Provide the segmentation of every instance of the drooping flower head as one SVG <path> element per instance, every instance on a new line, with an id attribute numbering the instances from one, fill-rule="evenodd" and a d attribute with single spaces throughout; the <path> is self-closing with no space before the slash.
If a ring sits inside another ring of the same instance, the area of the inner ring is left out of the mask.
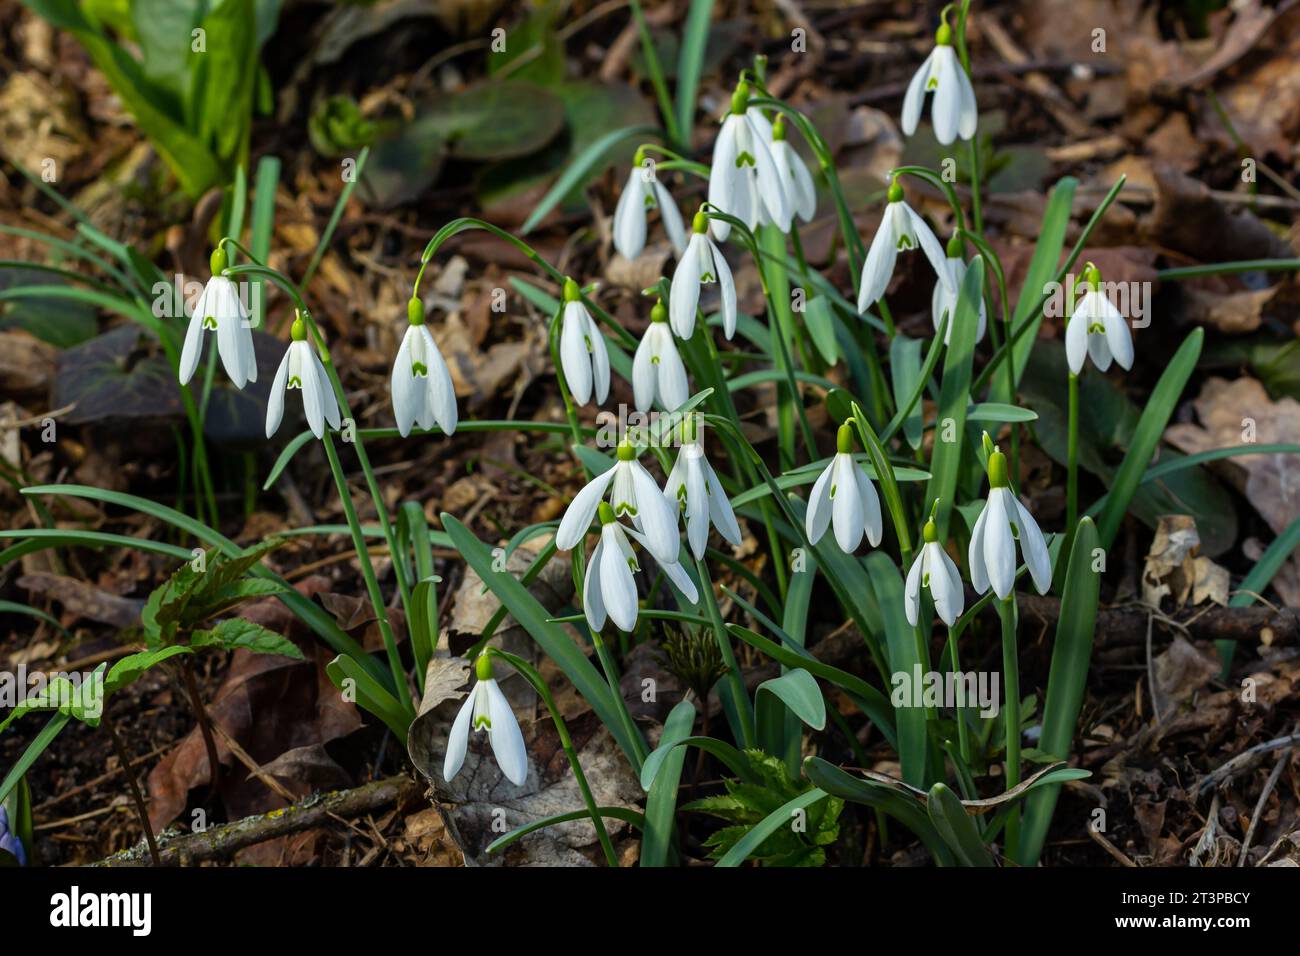
<path id="1" fill-rule="evenodd" d="M 709 182 L 708 201 L 715 208 L 740 220 L 752 230 L 761 220 L 781 224 L 784 232 L 789 230 L 791 213 L 769 145 L 772 140 L 770 124 L 758 108 L 750 106 L 750 85 L 742 79 L 733 92 L 730 109 L 715 143 Z M 729 235 L 730 223 L 714 219 L 711 229 L 714 237 L 721 242 Z"/>
<path id="2" fill-rule="evenodd" d="M 188 324 L 180 358 L 178 375 L 180 384 L 187 385 L 196 370 L 201 356 L 204 332 L 216 332 L 218 350 L 222 364 L 231 380 L 239 388 L 257 379 L 257 365 L 248 313 L 234 282 L 223 274 L 228 265 L 228 255 L 219 244 L 210 257 L 211 276 L 197 300 Z"/>
<path id="3" fill-rule="evenodd" d="M 887 193 L 887 205 L 880 225 L 873 239 L 862 271 L 857 305 L 860 313 L 864 313 L 883 296 L 892 276 L 898 253 L 921 248 L 946 292 L 956 299 L 957 289 L 947 266 L 943 248 L 926 222 L 906 203 L 899 177 L 895 174 Z"/>
<path id="4" fill-rule="evenodd" d="M 806 516 L 806 533 L 810 542 L 815 545 L 832 525 L 835 539 L 841 550 L 847 553 L 855 552 L 865 532 L 871 547 L 878 546 L 883 534 L 882 516 L 878 494 L 865 471 L 853 458 L 853 425 L 846 421 L 837 431 L 837 452 L 815 483 L 810 494 Z"/>
<path id="5" fill-rule="evenodd" d="M 470 732 L 486 731 L 493 753 L 502 772 L 511 783 L 520 787 L 528 776 L 528 755 L 522 734 L 509 702 L 495 680 L 490 656 L 483 652 L 475 661 L 476 682 L 460 709 L 449 733 L 443 771 L 444 780 L 449 782 L 459 773 L 465 758 Z"/>
<path id="6" fill-rule="evenodd" d="M 644 536 L 645 546 L 661 565 L 677 562 L 680 547 L 676 515 L 652 476 L 638 460 L 635 445 L 625 440 L 617 449 L 617 460 L 613 466 L 590 481 L 573 499 L 562 518 L 556 533 L 556 546 L 561 550 L 571 550 L 582 540 L 598 511 L 607 489 L 614 517 L 629 517 L 638 531 Z"/>
<path id="7" fill-rule="evenodd" d="M 989 454 L 987 469 L 989 488 L 987 500 L 973 529 L 968 554 L 969 572 L 972 585 L 977 592 L 985 593 L 991 585 L 998 599 L 1007 599 L 1014 587 L 1017 566 L 1016 549 L 1017 540 L 1034 584 L 1040 594 L 1045 594 L 1051 586 L 1052 566 L 1045 539 L 1034 519 L 1010 489 L 1006 456 L 995 449 Z"/>
<path id="8" fill-rule="evenodd" d="M 331 382 L 319 357 L 308 341 L 306 324 L 301 316 L 296 316 L 291 328 L 291 342 L 278 368 L 268 399 L 266 426 L 266 434 L 269 439 L 278 428 L 283 417 L 286 390 L 296 389 L 301 391 L 304 410 L 311 430 L 318 439 L 323 437 L 326 422 L 337 431 L 341 426 L 340 412 Z"/>
<path id="9" fill-rule="evenodd" d="M 651 311 L 651 321 L 634 354 L 632 377 L 635 407 L 640 412 L 649 411 L 657 397 L 666 410 L 672 411 L 686 402 L 690 396 L 687 373 L 677 348 L 668 319 L 668 311 L 658 300 Z"/>
<path id="10" fill-rule="evenodd" d="M 737 546 L 741 544 L 741 534 L 734 512 L 717 476 L 706 457 L 696 415 L 691 414 L 681 425 L 685 440 L 665 485 L 664 494 L 675 510 L 685 512 L 688 544 L 697 560 L 704 556 L 711 523 L 730 544 Z"/>
<path id="11" fill-rule="evenodd" d="M 932 514 L 922 529 L 923 543 L 907 576 L 904 595 L 905 612 L 909 624 L 916 626 L 919 618 L 920 596 L 923 589 L 929 590 L 940 618 L 951 628 L 964 609 L 964 590 L 958 570 L 938 539 L 938 530 Z"/>
<path id="12" fill-rule="evenodd" d="M 709 235 L 709 217 L 702 208 L 693 218 L 692 233 L 685 253 L 680 260 L 673 275 L 670 292 L 670 319 L 673 331 L 680 338 L 687 340 L 693 335 L 702 285 L 716 281 L 720 288 L 724 334 L 729 340 L 735 332 L 737 311 L 735 286 L 731 271 L 724 257 Z"/>
<path id="13" fill-rule="evenodd" d="M 422 300 L 413 295 L 407 306 L 408 325 L 397 353 L 390 378 L 390 392 L 399 433 L 405 438 L 417 422 L 423 430 L 431 429 L 435 422 L 445 435 L 453 435 L 459 420 L 454 387 L 449 370 L 425 322 L 425 310 Z"/>
<path id="14" fill-rule="evenodd" d="M 945 315 L 949 318 L 943 344 L 949 344 L 955 319 L 957 301 L 962 283 L 969 266 L 963 259 L 963 244 L 960 234 L 955 233 L 949 241 L 946 251 L 945 267 L 950 278 L 950 285 L 937 279 L 932 295 L 932 320 L 937 333 Z M 978 323 L 975 341 L 980 342 L 985 334 L 987 321 L 985 301 L 981 298 L 978 311 Z"/>
<path id="15" fill-rule="evenodd" d="M 796 215 L 805 222 L 811 221 L 816 211 L 816 190 L 810 173 L 803 159 L 786 138 L 785 116 L 779 115 L 771 125 L 772 141 L 770 149 L 780 183 L 786 198 L 786 205 L 792 216 Z M 789 232 L 791 220 L 787 220 L 782 231 Z"/>
<path id="16" fill-rule="evenodd" d="M 580 405 L 588 405 L 594 395 L 597 404 L 603 403 L 608 396 L 610 380 L 610 367 L 606 344 L 596 323 L 591 316 L 582 300 L 580 286 L 572 279 L 567 277 L 564 283 L 560 341 L 561 365 L 565 381 L 574 401 Z"/>
<path id="17" fill-rule="evenodd" d="M 653 160 L 645 155 L 644 150 L 638 150 L 630 173 L 616 208 L 613 221 L 613 239 L 616 250 L 626 259 L 632 260 L 638 257 L 645 247 L 648 211 L 657 208 L 675 252 L 680 257 L 685 250 L 686 240 L 684 225 L 680 212 L 669 191 L 656 177 Z"/>
<path id="18" fill-rule="evenodd" d="M 599 632 L 609 618 L 624 632 L 635 630 L 639 607 L 635 576 L 640 569 L 631 541 L 635 541 L 655 557 L 664 573 L 690 603 L 697 604 L 699 596 L 694 583 L 676 559 L 666 561 L 654 555 L 646 536 L 617 522 L 614 508 L 602 501 L 597 512 L 601 524 L 600 537 L 587 565 L 583 589 L 584 614 L 593 630 Z"/>
<path id="19" fill-rule="evenodd" d="M 958 135 L 966 141 L 975 135 L 978 118 L 975 96 L 970 80 L 953 46 L 952 29 L 943 21 L 936 32 L 934 48 L 913 76 L 904 98 L 901 121 L 902 130 L 908 137 L 915 133 L 926 95 L 933 92 L 932 121 L 936 138 L 941 144 L 950 145 Z"/>
<path id="20" fill-rule="evenodd" d="M 1091 262 L 1085 266 L 1083 277 L 1084 292 L 1069 320 L 1066 329 L 1066 354 L 1071 373 L 1077 376 L 1081 372 L 1086 358 L 1090 358 L 1099 371 L 1106 371 L 1113 360 L 1126 370 L 1131 368 L 1134 356 L 1132 338 L 1127 322 L 1103 292 L 1099 269 Z"/>

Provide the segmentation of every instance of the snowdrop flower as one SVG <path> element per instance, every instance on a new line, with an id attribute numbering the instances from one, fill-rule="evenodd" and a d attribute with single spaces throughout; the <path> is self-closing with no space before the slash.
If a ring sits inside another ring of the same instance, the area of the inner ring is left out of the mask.
<path id="1" fill-rule="evenodd" d="M 1071 373 L 1077 376 L 1082 370 L 1086 357 L 1091 357 L 1093 364 L 1101 371 L 1106 371 L 1113 360 L 1126 370 L 1131 368 L 1134 356 L 1131 334 L 1126 321 L 1102 291 L 1100 272 L 1094 264 L 1088 263 L 1084 271 L 1083 281 L 1085 290 L 1067 324 L 1066 331 L 1066 354 Z"/>
<path id="2" fill-rule="evenodd" d="M 635 629 L 639 608 L 638 597 L 634 575 L 640 569 L 629 537 L 650 551 L 646 538 L 634 530 L 625 528 L 616 521 L 613 507 L 601 502 L 598 512 L 601 523 L 600 538 L 587 565 L 583 588 L 584 613 L 591 628 L 598 633 L 609 618 L 623 631 L 630 632 Z M 698 592 L 692 580 L 678 562 L 658 560 L 664 573 L 692 604 L 698 603 Z"/>
<path id="3" fill-rule="evenodd" d="M 239 388 L 257 379 L 257 366 L 248 314 L 234 282 L 222 274 L 228 265 L 228 256 L 219 244 L 210 257 L 211 276 L 195 304 L 184 339 L 179 365 L 179 383 L 186 385 L 196 370 L 201 356 L 203 333 L 211 330 L 217 332 L 217 346 L 223 366 L 233 383 Z"/>
<path id="4" fill-rule="evenodd" d="M 676 511 L 685 508 L 687 540 L 693 554 L 698 560 L 705 555 L 710 522 L 729 543 L 738 546 L 741 542 L 741 534 L 731 505 L 714 471 L 706 457 L 697 427 L 697 418 L 693 414 L 682 426 L 687 438 L 669 475 L 664 490 L 666 498 Z"/>
<path id="5" fill-rule="evenodd" d="M 949 323 L 945 333 L 944 346 L 949 345 L 959 292 L 968 267 L 963 258 L 963 243 L 959 235 L 955 234 L 948 243 L 945 263 L 946 269 L 951 281 L 951 288 L 940 281 L 936 281 L 932 297 L 932 316 L 934 327 L 937 332 L 946 313 Z M 987 321 L 985 303 L 982 298 L 979 305 L 977 330 L 975 342 L 981 341 L 985 334 Z"/>
<path id="6" fill-rule="evenodd" d="M 613 239 L 616 250 L 626 259 L 633 260 L 639 256 L 645 245 L 648 210 L 658 207 L 667 234 L 678 256 L 686 250 L 686 237 L 682 217 L 675 202 L 665 186 L 656 178 L 653 161 L 638 150 L 634 164 L 616 208 L 613 221 Z"/>
<path id="7" fill-rule="evenodd" d="M 1024 559 L 1039 594 L 1045 594 L 1051 586 L 1052 566 L 1044 536 L 1033 518 L 1010 490 L 1006 456 L 995 449 L 989 456 L 987 469 L 990 489 L 986 503 L 973 529 L 968 555 L 971 584 L 978 593 L 985 593 L 991 585 L 998 599 L 1005 599 L 1013 592 L 1017 566 L 1015 541 L 1019 540 Z"/>
<path id="8" fill-rule="evenodd" d="M 442 775 L 448 783 L 457 775 L 464 762 L 470 731 L 486 730 L 493 753 L 501 770 L 508 780 L 516 786 L 522 786 L 528 776 L 528 757 L 523 737 L 509 702 L 495 680 L 490 656 L 485 653 L 479 655 L 475 663 L 476 682 L 460 709 L 450 731 Z"/>
<path id="9" fill-rule="evenodd" d="M 582 301 L 579 286 L 569 277 L 564 283 L 560 341 L 560 357 L 564 378 L 573 399 L 579 405 L 588 405 L 594 393 L 597 404 L 603 403 L 608 396 L 610 380 L 610 368 L 606 342 Z"/>
<path id="10" fill-rule="evenodd" d="M 435 422 L 444 434 L 453 435 L 459 419 L 454 388 L 448 368 L 425 322 L 424 303 L 414 295 L 408 302 L 407 312 L 409 324 L 395 358 L 390 381 L 390 392 L 399 433 L 405 438 L 416 422 L 424 430 L 431 429 Z"/>
<path id="11" fill-rule="evenodd" d="M 784 116 L 778 116 L 771 127 L 772 139 L 770 150 L 791 216 L 796 215 L 805 222 L 811 221 L 816 212 L 816 192 L 812 178 L 802 158 L 786 139 L 785 122 Z M 788 219 L 782 231 L 789 232 L 790 223 Z"/>
<path id="12" fill-rule="evenodd" d="M 905 201 L 902 187 L 895 175 L 888 191 L 888 203 L 880 225 L 873 239 L 862 271 L 858 301 L 858 309 L 861 314 L 882 297 L 890 281 L 898 253 L 915 249 L 919 245 L 945 289 L 955 300 L 957 289 L 947 267 L 943 249 L 928 225 Z"/>
<path id="13" fill-rule="evenodd" d="M 686 370 L 680 357 L 668 319 L 667 311 L 661 302 L 657 302 L 651 313 L 651 322 L 635 352 L 632 373 L 635 408 L 640 412 L 649 411 L 657 396 L 665 408 L 671 411 L 686 402 L 690 396 Z"/>
<path id="14" fill-rule="evenodd" d="M 692 233 L 685 253 L 680 259 L 673 276 L 670 292 L 670 319 L 673 332 L 685 341 L 693 335 L 702 284 L 718 282 L 721 294 L 724 335 L 728 340 L 733 336 L 736 325 L 736 291 L 731 271 L 725 259 L 708 234 L 709 218 L 701 209 L 693 218 Z"/>
<path id="15" fill-rule="evenodd" d="M 764 220 L 783 225 L 783 231 L 788 231 L 791 213 L 769 145 L 773 139 L 769 123 L 759 109 L 749 107 L 749 85 L 741 81 L 733 94 L 730 109 L 715 143 L 709 182 L 708 199 L 710 205 L 742 221 L 752 230 L 764 215 Z M 731 224 L 715 219 L 711 226 L 713 236 L 720 242 L 727 238 Z"/>
<path id="16" fill-rule="evenodd" d="M 910 136 L 916 131 L 926 94 L 933 92 L 932 119 L 935 136 L 941 144 L 950 145 L 958 135 L 966 141 L 975 135 L 978 117 L 975 96 L 970 80 L 952 44 L 952 30 L 945 21 L 937 30 L 935 40 L 936 46 L 915 73 L 907 89 L 903 103 L 901 123 L 904 134 Z"/>
<path id="17" fill-rule="evenodd" d="M 4 805 L 0 805 L 0 850 L 6 851 L 16 858 L 20 866 L 26 866 L 26 857 L 23 845 L 15 833 L 10 830 L 10 823 L 8 810 Z"/>
<path id="18" fill-rule="evenodd" d="M 918 621 L 921 589 L 930 589 L 937 613 L 947 626 L 952 627 L 964 609 L 964 590 L 958 570 L 938 539 L 937 527 L 932 516 L 923 527 L 923 544 L 913 563 L 906 580 L 904 597 L 905 611 L 908 623 L 915 627 Z"/>
<path id="19" fill-rule="evenodd" d="M 304 408 L 310 428 L 318 439 L 323 437 L 325 421 L 336 430 L 341 427 L 340 412 L 332 386 L 321 361 L 307 339 L 306 325 L 301 317 L 296 317 L 291 328 L 291 342 L 278 368 L 268 400 L 266 426 L 266 434 L 269 439 L 282 423 L 286 390 L 301 389 Z"/>
<path id="20" fill-rule="evenodd" d="M 661 565 L 677 562 L 680 546 L 676 515 L 652 476 L 637 460 L 635 446 L 626 441 L 618 446 L 616 463 L 609 469 L 592 479 L 573 499 L 561 520 L 554 540 L 559 550 L 571 550 L 581 541 L 603 501 L 606 489 L 610 491 L 610 503 L 615 517 L 628 515 L 644 538 L 645 547 Z"/>
<path id="21" fill-rule="evenodd" d="M 853 444 L 853 426 L 847 422 L 840 426 L 837 435 L 837 452 L 815 483 L 810 494 L 806 517 L 806 532 L 811 544 L 816 544 L 833 523 L 835 540 L 843 552 L 852 553 L 858 546 L 865 531 L 870 545 L 875 548 L 881 540 L 883 528 L 879 497 L 864 469 L 854 461 L 851 452 Z"/>

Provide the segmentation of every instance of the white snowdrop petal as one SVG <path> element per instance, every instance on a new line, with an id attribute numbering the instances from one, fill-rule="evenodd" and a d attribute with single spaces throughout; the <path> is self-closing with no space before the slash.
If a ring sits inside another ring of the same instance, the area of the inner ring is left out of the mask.
<path id="1" fill-rule="evenodd" d="M 1068 366 L 1071 372 L 1076 376 L 1080 374 L 1088 353 L 1088 318 L 1081 304 L 1073 313 L 1067 323 L 1065 334 L 1065 348 Z"/>
<path id="2" fill-rule="evenodd" d="M 861 503 L 865 533 L 872 548 L 878 546 L 883 536 L 883 521 L 879 496 L 873 484 L 861 466 L 854 464 L 852 469 L 857 485 L 857 490 Z"/>
<path id="3" fill-rule="evenodd" d="M 859 546 L 864 530 L 864 518 L 861 499 L 855 475 L 856 465 L 849 454 L 836 454 L 833 466 L 835 470 L 833 481 L 835 487 L 832 496 L 832 525 L 837 543 L 844 553 L 851 553 Z"/>
<path id="4" fill-rule="evenodd" d="M 661 563 L 660 567 L 671 582 L 682 594 L 691 605 L 698 604 L 699 600 L 698 590 L 694 582 L 681 564 L 677 562 Z"/>
<path id="5" fill-rule="evenodd" d="M 864 313 L 883 296 L 892 275 L 897 255 L 897 236 L 894 231 L 895 220 L 891 213 L 891 208 L 899 204 L 893 202 L 887 209 L 870 247 L 862 271 L 857 306 L 859 313 Z"/>
<path id="6" fill-rule="evenodd" d="M 1132 339 L 1128 324 L 1124 318 L 1109 300 L 1104 300 L 1103 313 L 1103 323 L 1108 350 L 1116 362 L 1126 370 L 1132 367 L 1134 353 Z"/>
<path id="7" fill-rule="evenodd" d="M 680 550 L 680 543 L 675 512 L 667 503 L 654 480 L 646 469 L 635 461 L 630 469 L 638 511 L 635 523 L 646 539 L 647 550 L 661 563 L 676 561 Z"/>
<path id="8" fill-rule="evenodd" d="M 577 404 L 584 405 L 590 401 L 592 388 L 592 370 L 585 338 L 585 324 L 580 303 L 572 302 L 565 305 L 561 325 L 560 353 L 562 370 L 571 395 Z"/>
<path id="9" fill-rule="evenodd" d="M 656 323 L 652 323 L 635 350 L 632 367 L 632 378 L 634 406 L 639 413 L 651 410 L 656 394 L 657 374 L 653 363 L 654 351 L 654 332 Z"/>
<path id="10" fill-rule="evenodd" d="M 301 391 L 304 410 L 311 430 L 318 439 L 323 438 L 325 419 L 324 413 L 325 407 L 319 381 L 310 360 L 311 356 L 306 342 L 293 342 L 290 346 L 290 351 L 297 351 L 298 355 L 294 362 L 297 368 L 301 384 Z"/>
<path id="11" fill-rule="evenodd" d="M 732 506 L 713 469 L 706 461 L 704 465 L 709 496 L 710 517 L 714 525 L 728 542 L 736 546 L 741 544 L 741 533 Z"/>
<path id="12" fill-rule="evenodd" d="M 570 550 L 581 541 L 595 517 L 606 488 L 610 485 L 617 471 L 617 465 L 592 479 L 572 500 L 562 518 L 556 533 L 556 547 L 561 550 Z"/>
<path id="13" fill-rule="evenodd" d="M 645 171 L 640 167 L 633 167 L 616 207 L 612 229 L 615 248 L 624 258 L 631 260 L 636 259 L 644 248 L 646 235 L 645 184 Z"/>
<path id="14" fill-rule="evenodd" d="M 597 632 L 603 630 L 607 617 L 601 590 L 600 571 L 601 560 L 604 546 L 604 538 L 603 533 L 587 563 L 583 591 L 583 610 L 590 627 Z"/>
<path id="15" fill-rule="evenodd" d="M 904 592 L 904 609 L 909 624 L 914 627 L 918 624 L 920 596 L 923 563 L 925 556 L 925 548 L 922 549 L 915 558 L 906 578 Z"/>
<path id="16" fill-rule="evenodd" d="M 961 95 L 957 74 L 961 69 L 951 45 L 938 45 L 933 52 L 935 62 L 933 74 L 937 81 L 932 102 L 932 118 L 936 139 L 943 145 L 950 145 L 956 137 L 960 121 Z"/>
<path id="17" fill-rule="evenodd" d="M 809 496 L 805 519 L 806 533 L 810 543 L 815 545 L 825 533 L 831 522 L 833 509 L 830 497 L 830 489 L 835 468 L 835 461 L 833 457 L 831 462 L 823 471 L 814 484 Z"/>
<path id="18" fill-rule="evenodd" d="M 959 62 L 957 68 L 957 77 L 960 94 L 960 116 L 958 128 L 958 135 L 964 140 L 969 140 L 973 138 L 976 132 L 978 121 L 978 110 L 971 80 Z"/>
<path id="19" fill-rule="evenodd" d="M 708 252 L 710 253 L 715 275 L 719 284 L 721 299 L 724 335 L 729 341 L 734 334 L 737 320 L 737 298 L 733 275 L 727 262 L 720 249 L 711 242 L 708 242 Z"/>
<path id="20" fill-rule="evenodd" d="M 903 201 L 898 204 L 903 207 L 910 222 L 911 227 L 922 250 L 940 281 L 946 285 L 948 292 L 956 303 L 960 290 L 954 282 L 954 278 L 947 266 L 947 256 L 942 246 L 924 219 Z"/>
<path id="21" fill-rule="evenodd" d="M 476 684 L 468 694 L 454 721 L 449 734 L 443 768 L 444 781 L 449 782 L 456 776 L 464 763 L 478 688 Z"/>
<path id="22" fill-rule="evenodd" d="M 289 354 L 287 349 L 279 365 L 269 393 L 268 400 L 266 426 L 266 436 L 269 440 L 278 429 L 283 418 L 286 385 L 288 376 Z"/>
<path id="23" fill-rule="evenodd" d="M 983 552 L 986 569 L 991 586 L 999 599 L 1004 599 L 1013 591 L 1017 566 L 1015 544 L 1003 496 L 996 493 L 999 489 L 992 489 L 989 494 L 986 507 L 987 517 L 984 530 Z"/>
<path id="24" fill-rule="evenodd" d="M 922 110 L 926 91 L 926 86 L 935 57 L 935 52 L 933 49 L 914 74 L 905 93 L 901 117 L 901 129 L 905 135 L 910 136 L 915 133 Z"/>
<path id="25" fill-rule="evenodd" d="M 507 779 L 516 786 L 522 786 L 528 775 L 528 760 L 526 746 L 519 726 L 509 702 L 495 680 L 489 679 L 482 682 L 487 697 L 490 721 L 489 740 L 498 765 Z"/>
<path id="26" fill-rule="evenodd" d="M 680 257 L 686 248 L 686 232 L 681 214 L 675 201 L 665 186 L 656 180 L 653 184 L 654 193 L 664 227 L 677 256 Z"/>
<path id="27" fill-rule="evenodd" d="M 1019 525 L 1019 540 L 1024 560 L 1036 587 L 1040 594 L 1045 594 L 1050 588 L 1052 580 L 1052 564 L 1045 538 L 1033 517 L 1018 499 L 1006 490 L 1007 501 L 1014 506 Z"/>
<path id="28" fill-rule="evenodd" d="M 184 385 L 188 383 L 196 370 L 200 359 L 203 333 L 202 317 L 197 307 L 188 324 L 179 363 L 178 376 L 180 384 Z"/>
<path id="29" fill-rule="evenodd" d="M 634 575 L 620 548 L 611 540 L 607 540 L 601 554 L 600 582 L 604 604 L 610 619 L 623 631 L 630 632 L 635 628 L 638 612 L 638 601 Z M 619 532 L 610 530 L 611 537 Z"/>
<path id="30" fill-rule="evenodd" d="M 687 469 L 686 488 L 687 536 L 691 551 L 697 559 L 703 557 L 707 545 L 708 533 L 710 525 L 707 481 L 700 465 L 700 459 L 696 457 L 688 461 Z M 683 450 L 683 455 L 689 454 L 689 450 Z"/>
<path id="31" fill-rule="evenodd" d="M 705 235 L 692 233 L 686 251 L 677 264 L 671 281 L 669 308 L 670 322 L 673 332 L 680 338 L 687 341 L 693 334 L 699 300 L 701 278 L 706 262 L 711 265 L 708 240 Z"/>
<path id="32" fill-rule="evenodd" d="M 986 502 L 973 528 L 968 549 L 968 569 L 972 586 L 976 592 L 982 594 L 988 590 L 990 585 L 984 558 L 984 537 L 988 519 L 989 508 Z"/>
<path id="33" fill-rule="evenodd" d="M 728 114 L 714 143 L 714 152 L 708 188 L 708 202 L 719 210 L 729 213 L 734 211 L 733 194 L 736 183 L 734 174 L 737 151 L 736 133 L 738 117 Z M 730 225 L 720 220 L 713 220 L 710 224 L 710 233 L 720 241 L 724 241 L 729 233 Z"/>

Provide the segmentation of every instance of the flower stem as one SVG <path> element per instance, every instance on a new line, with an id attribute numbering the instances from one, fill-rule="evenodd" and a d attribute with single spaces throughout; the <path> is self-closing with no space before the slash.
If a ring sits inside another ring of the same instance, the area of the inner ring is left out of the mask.
<path id="1" fill-rule="evenodd" d="M 406 677 L 387 615 L 387 611 L 364 536 L 330 432 L 325 430 L 323 443 L 357 554 L 361 570 L 385 647 L 394 683 L 395 696 L 407 714 L 414 714 L 409 692 L 405 692 Z M 395 568 L 398 563 L 394 557 Z"/>
<path id="2" fill-rule="evenodd" d="M 700 579 L 701 596 L 705 603 L 723 660 L 727 668 L 727 680 L 740 720 L 740 734 L 744 749 L 750 749 L 758 745 L 752 710 L 741 673 L 730 642 L 730 636 L 723 623 L 714 594 L 706 562 L 702 559 L 696 559 L 696 566 Z"/>
<path id="3" fill-rule="evenodd" d="M 127 779 L 129 788 L 137 813 L 142 825 L 148 847 L 154 866 L 161 867 L 160 856 L 143 797 L 136 779 L 132 763 L 105 708 L 101 721 L 109 735 L 112 747 L 117 757 L 123 774 Z"/>
<path id="4" fill-rule="evenodd" d="M 958 732 L 959 752 L 963 763 L 969 766 L 971 758 L 969 731 L 966 722 L 964 712 L 964 690 L 959 695 L 959 700 L 955 701 L 955 716 Z M 953 628 L 948 628 L 948 645 L 950 660 L 950 670 L 955 675 L 961 674 L 958 654 L 957 631 Z M 960 680 L 954 679 L 954 686 L 963 689 L 964 685 Z"/>
<path id="5" fill-rule="evenodd" d="M 1004 699 L 1005 754 L 1006 758 L 1005 789 L 1010 790 L 1020 783 L 1020 700 L 1016 627 L 1017 609 L 1015 596 L 1013 591 L 1005 600 L 1000 601 L 998 609 L 1002 627 Z M 1008 815 L 1005 828 L 1006 840 L 1006 855 L 1015 858 L 1018 848 L 1020 815 L 1018 806 L 1013 806 Z"/>
<path id="6" fill-rule="evenodd" d="M 1068 373 L 1068 441 L 1067 464 L 1066 529 L 1067 535 L 1073 535 L 1078 519 L 1078 495 L 1077 490 L 1078 460 L 1079 393 L 1078 378 L 1074 373 Z M 1068 549 L 1062 552 L 1068 555 Z"/>

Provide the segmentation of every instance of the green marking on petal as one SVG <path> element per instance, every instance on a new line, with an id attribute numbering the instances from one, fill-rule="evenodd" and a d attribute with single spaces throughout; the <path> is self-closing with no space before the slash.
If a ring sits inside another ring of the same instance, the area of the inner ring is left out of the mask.
<path id="1" fill-rule="evenodd" d="M 907 251 L 916 248 L 912 237 L 907 234 L 903 234 L 898 237 L 897 244 L 897 249 Z"/>
<path id="2" fill-rule="evenodd" d="M 491 719 L 486 715 L 480 715 L 474 719 L 474 730 L 491 729 Z"/>
<path id="3" fill-rule="evenodd" d="M 1097 322 L 1089 323 L 1088 330 L 1089 334 L 1105 334 L 1105 329 L 1104 324 Z"/>
<path id="4" fill-rule="evenodd" d="M 206 330 L 216 331 L 218 327 L 215 317 L 211 316 L 205 316 L 202 321 L 202 327 Z"/>
<path id="5" fill-rule="evenodd" d="M 679 502 L 685 503 L 688 498 L 688 492 L 686 484 L 683 484 L 677 489 L 676 496 Z"/>
<path id="6" fill-rule="evenodd" d="M 298 388 L 302 389 L 302 379 L 298 376 L 290 376 L 287 386 L 288 389 Z"/>
<path id="7" fill-rule="evenodd" d="M 921 583 L 924 588 L 930 588 L 930 575 L 927 571 L 927 573 L 923 574 Z"/>
<path id="8" fill-rule="evenodd" d="M 657 356 L 652 356 L 651 361 L 651 365 L 660 365 L 660 357 L 656 355 Z"/>
<path id="9" fill-rule="evenodd" d="M 735 162 L 736 168 L 742 168 L 746 166 L 756 166 L 756 162 L 754 156 L 747 151 L 742 151 L 736 157 Z"/>
<path id="10" fill-rule="evenodd" d="M 620 516 L 626 514 L 635 517 L 638 513 L 636 508 L 627 502 L 619 502 L 614 505 L 615 516 Z"/>
<path id="11" fill-rule="evenodd" d="M 711 272 L 706 271 L 701 274 L 700 281 L 702 283 L 711 283 L 717 280 Z"/>
<path id="12" fill-rule="evenodd" d="M 931 75 L 926 84 L 926 90 L 931 91 L 936 90 L 938 86 L 938 82 L 937 77 Z"/>
<path id="13" fill-rule="evenodd" d="M 427 377 L 428 373 L 428 367 L 423 363 L 415 360 L 412 364 L 412 374 L 418 377 Z"/>
<path id="14" fill-rule="evenodd" d="M 837 485 L 833 483 L 830 489 L 830 498 L 834 498 L 836 494 L 837 489 Z"/>

